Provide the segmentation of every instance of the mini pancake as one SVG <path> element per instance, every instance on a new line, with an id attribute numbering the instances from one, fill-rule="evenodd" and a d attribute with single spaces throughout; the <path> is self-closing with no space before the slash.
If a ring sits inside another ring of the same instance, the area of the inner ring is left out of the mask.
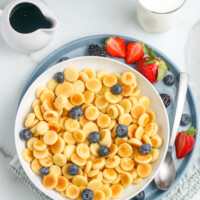
<path id="1" fill-rule="evenodd" d="M 115 137 L 114 143 L 118 146 L 121 144 L 126 143 L 127 143 L 128 139 L 127 137 L 121 138 L 119 137 Z"/>
<path id="2" fill-rule="evenodd" d="M 143 135 L 142 138 L 142 142 L 145 144 L 150 144 L 152 147 L 152 143 L 151 140 L 147 135 Z"/>
<path id="3" fill-rule="evenodd" d="M 96 131 L 98 132 L 99 131 L 97 125 L 96 124 L 92 122 L 89 122 L 83 126 L 83 130 L 86 136 L 87 137 L 91 132 Z"/>
<path id="4" fill-rule="evenodd" d="M 64 125 L 65 121 L 69 118 L 68 117 L 64 117 L 62 118 L 61 118 L 59 122 L 60 124 L 61 129 L 64 130 L 65 129 Z"/>
<path id="5" fill-rule="evenodd" d="M 133 149 L 132 153 L 133 154 L 129 157 L 133 159 L 136 157 L 134 156 L 140 153 L 139 150 L 139 148 L 134 146 L 132 146 L 132 151 Z"/>
<path id="6" fill-rule="evenodd" d="M 137 167 L 137 172 L 140 177 L 145 178 L 149 176 L 151 174 L 152 168 L 150 164 L 139 164 Z"/>
<path id="7" fill-rule="evenodd" d="M 104 92 L 106 93 L 104 94 L 106 99 L 109 103 L 117 103 L 121 101 L 122 99 L 122 95 L 115 95 L 110 92 L 111 91 L 106 91 L 108 92 Z"/>
<path id="8" fill-rule="evenodd" d="M 47 145 L 42 141 L 44 140 L 38 140 L 33 143 L 33 148 L 38 151 L 42 151 L 46 149 L 47 147 Z"/>
<path id="9" fill-rule="evenodd" d="M 52 174 L 47 174 L 49 175 L 44 176 L 43 180 L 43 184 L 45 188 L 50 189 L 51 189 L 55 188 L 58 182 L 58 180 L 57 176 L 56 176 Z"/>
<path id="10" fill-rule="evenodd" d="M 64 108 L 65 109 L 68 111 L 69 111 L 75 106 L 72 104 L 71 103 L 69 100 L 70 99 L 67 99 L 67 103 Z"/>
<path id="11" fill-rule="evenodd" d="M 93 170 L 89 170 L 91 171 L 87 173 L 87 177 L 91 177 L 89 178 L 96 176 L 98 174 L 99 170 L 100 169 L 91 169 Z"/>
<path id="12" fill-rule="evenodd" d="M 79 80 L 78 80 L 74 82 L 73 83 L 73 89 L 74 93 L 78 92 L 79 93 L 83 93 L 85 89 L 85 85 L 83 81 Z"/>
<path id="13" fill-rule="evenodd" d="M 79 119 L 79 122 L 82 127 L 89 122 L 91 122 L 91 121 L 87 119 L 83 114 Z"/>
<path id="14" fill-rule="evenodd" d="M 121 157 L 129 157 L 132 153 L 132 146 L 131 148 L 130 144 L 124 143 L 122 145 L 121 143 L 119 147 L 118 148 L 118 155 Z"/>
<path id="15" fill-rule="evenodd" d="M 148 124 L 149 120 L 149 118 L 148 114 L 145 113 L 141 115 L 138 120 L 138 125 L 143 127 Z"/>
<path id="16" fill-rule="evenodd" d="M 88 189 L 84 186 L 80 186 L 79 189 L 79 197 L 78 195 L 77 200 L 82 200 L 81 195 L 83 191 L 83 190 Z"/>
<path id="17" fill-rule="evenodd" d="M 49 122 L 50 121 L 55 120 L 53 121 L 58 120 L 58 113 L 56 111 L 50 110 L 51 111 L 46 111 L 43 115 L 44 119 Z"/>
<path id="18" fill-rule="evenodd" d="M 115 170 L 113 169 L 104 169 L 103 172 L 103 177 L 109 181 L 113 181 L 117 178 L 117 174 Z"/>
<path id="19" fill-rule="evenodd" d="M 35 118 L 35 114 L 33 113 L 29 113 L 26 118 L 24 124 L 26 128 L 29 128 L 32 124 Z"/>
<path id="20" fill-rule="evenodd" d="M 92 163 L 92 169 L 100 169 L 104 167 L 105 163 L 105 158 L 99 158 L 95 159 Z"/>
<path id="21" fill-rule="evenodd" d="M 54 112 L 55 110 L 57 112 L 59 117 L 62 115 L 63 111 L 63 109 L 58 109 L 54 106 L 56 105 L 53 105 Z M 58 120 L 53 120 L 56 121 Z"/>
<path id="22" fill-rule="evenodd" d="M 49 130 L 49 126 L 47 122 L 43 121 L 40 121 L 36 126 L 36 131 L 39 135 L 43 135 Z"/>
<path id="23" fill-rule="evenodd" d="M 100 131 L 100 139 L 99 144 L 102 145 L 108 145 L 111 139 L 111 134 L 110 130 L 106 129 L 104 129 Z"/>
<path id="24" fill-rule="evenodd" d="M 50 102 L 46 99 L 45 99 L 42 104 L 43 107 L 45 111 L 53 110 L 53 106 L 52 106 L 51 102 Z"/>
<path id="25" fill-rule="evenodd" d="M 70 100 L 73 105 L 78 106 L 82 105 L 85 101 L 84 97 L 82 93 L 80 93 L 76 92 L 78 93 L 74 93 L 70 96 Z"/>
<path id="26" fill-rule="evenodd" d="M 109 75 L 109 72 L 105 70 L 101 70 L 97 72 L 96 77 L 102 82 L 104 77 L 106 76 L 104 75 Z"/>
<path id="27" fill-rule="evenodd" d="M 55 188 L 57 191 L 65 191 L 67 189 L 69 182 L 68 184 L 68 179 L 63 176 L 58 176 L 58 180 L 57 184 Z"/>
<path id="28" fill-rule="evenodd" d="M 49 123 L 48 121 L 49 129 L 50 131 L 54 131 L 58 133 L 60 132 L 61 128 L 59 123 L 55 121 L 50 121 Z"/>
<path id="29" fill-rule="evenodd" d="M 36 173 L 37 174 L 39 174 L 39 171 L 42 166 L 39 162 L 39 160 L 38 159 L 34 159 L 31 163 L 31 167 L 32 171 Z"/>
<path id="30" fill-rule="evenodd" d="M 55 153 L 60 153 L 64 150 L 65 144 L 64 140 L 60 137 L 59 136 L 55 144 L 51 145 L 50 148 L 52 152 L 52 153 L 57 154 Z"/>
<path id="31" fill-rule="evenodd" d="M 127 85 L 131 85 L 135 83 L 136 79 L 135 74 L 132 72 L 124 72 L 121 77 L 121 80 L 123 84 Z"/>
<path id="32" fill-rule="evenodd" d="M 149 123 L 151 123 L 155 121 L 156 117 L 155 113 L 151 110 L 146 110 L 147 115 L 148 113 L 149 119 Z"/>
<path id="33" fill-rule="evenodd" d="M 68 163 L 62 167 L 62 173 L 66 178 L 71 179 L 75 176 L 71 176 L 68 172 L 68 168 L 71 164 L 72 163 Z M 70 183 L 70 182 L 69 181 L 69 183 Z"/>
<path id="34" fill-rule="evenodd" d="M 63 152 L 67 159 L 68 160 L 70 160 L 71 156 L 75 151 L 76 150 L 76 146 L 74 145 L 66 145 L 64 148 Z"/>
<path id="35" fill-rule="evenodd" d="M 142 164 L 147 164 L 151 162 L 152 158 L 152 154 L 151 153 L 144 155 L 140 153 L 139 153 L 135 155 L 134 159 L 137 163 Z"/>
<path id="36" fill-rule="evenodd" d="M 155 148 L 160 148 L 162 145 L 162 138 L 157 135 L 156 135 L 152 137 L 151 136 L 152 147 Z"/>
<path id="37" fill-rule="evenodd" d="M 87 119 L 92 121 L 97 119 L 99 115 L 99 112 L 98 108 L 97 108 L 94 106 L 90 106 L 86 108 L 85 111 L 85 116 Z"/>
<path id="38" fill-rule="evenodd" d="M 86 145 L 88 144 L 82 143 L 80 144 L 78 144 L 76 148 L 76 152 L 79 157 L 83 159 L 88 159 L 90 155 L 90 150 L 88 146 Z"/>
<path id="39" fill-rule="evenodd" d="M 121 184 L 114 184 L 116 185 L 112 185 L 110 188 L 112 191 L 112 198 L 119 198 L 123 193 L 123 188 Z"/>
<path id="40" fill-rule="evenodd" d="M 39 120 L 36 118 L 35 118 L 32 123 L 30 127 L 28 128 L 33 128 L 35 126 L 39 123 Z"/>
<path id="41" fill-rule="evenodd" d="M 131 112 L 132 117 L 136 119 L 139 119 L 140 116 L 145 113 L 145 107 L 141 104 L 136 104 L 136 105 L 132 107 Z"/>
<path id="42" fill-rule="evenodd" d="M 70 82 L 73 82 L 77 80 L 78 78 L 78 72 L 76 68 L 72 67 L 68 67 L 64 70 L 65 80 L 66 80 Z"/>
<path id="43" fill-rule="evenodd" d="M 137 178 L 138 176 L 137 172 L 135 168 L 134 168 L 131 170 L 127 172 L 131 175 L 133 179 Z"/>
<path id="44" fill-rule="evenodd" d="M 22 152 L 22 156 L 23 158 L 26 162 L 30 162 L 34 159 L 33 154 L 29 149 L 25 148 L 24 148 Z"/>
<path id="45" fill-rule="evenodd" d="M 120 161 L 120 165 L 121 169 L 125 171 L 129 171 L 133 169 L 134 167 L 134 161 L 130 158 L 122 158 Z"/>
<path id="46" fill-rule="evenodd" d="M 105 196 L 105 200 L 109 200 L 112 196 L 112 190 L 108 187 L 104 186 L 103 185 L 102 190 Z"/>
<path id="47" fill-rule="evenodd" d="M 140 184 L 138 183 L 142 182 L 143 178 L 142 177 L 138 177 L 134 179 L 133 178 L 132 184 Z"/>
<path id="48" fill-rule="evenodd" d="M 71 144 L 72 145 L 76 143 L 76 141 L 74 137 L 72 132 L 65 131 L 63 135 L 63 138 L 66 144 Z"/>
<path id="49" fill-rule="evenodd" d="M 64 126 L 67 131 L 72 132 L 76 131 L 77 130 L 80 128 L 80 124 L 79 124 L 78 120 L 70 118 L 68 118 L 65 122 Z"/>
<path id="50" fill-rule="evenodd" d="M 109 104 L 103 95 L 98 96 L 95 100 L 95 104 L 98 109 L 106 109 Z"/>
<path id="51" fill-rule="evenodd" d="M 99 114 L 98 118 L 97 119 L 97 123 L 99 127 L 104 128 L 108 127 L 110 125 L 111 121 L 111 119 L 109 115 L 105 114 Z"/>
<path id="52" fill-rule="evenodd" d="M 60 191 L 60 194 L 65 197 L 67 197 L 66 192 L 66 190 L 62 191 Z"/>
<path id="53" fill-rule="evenodd" d="M 115 144 L 111 144 L 109 148 L 110 150 L 110 152 L 108 156 L 106 157 L 111 157 L 115 155 L 117 153 L 118 149 L 117 145 Z"/>
<path id="54" fill-rule="evenodd" d="M 94 191 L 94 196 L 93 200 L 105 200 L 105 195 L 103 191 L 99 189 L 98 189 Z"/>
<path id="55" fill-rule="evenodd" d="M 84 173 L 87 173 L 91 170 L 92 166 L 92 161 L 87 161 L 87 162 L 84 169 Z"/>
<path id="56" fill-rule="evenodd" d="M 88 183 L 87 188 L 92 190 L 94 190 L 92 191 L 97 190 L 102 188 L 102 182 L 96 179 L 94 180 L 92 180 Z"/>
<path id="57" fill-rule="evenodd" d="M 89 78 L 86 82 L 86 88 L 92 92 L 96 93 L 100 91 L 102 86 L 102 84 L 99 79 L 95 78 Z"/>
<path id="58" fill-rule="evenodd" d="M 158 160 L 159 158 L 160 153 L 159 149 L 152 148 L 151 155 L 152 153 L 152 158 L 151 163 L 152 163 Z"/>
<path id="59" fill-rule="evenodd" d="M 69 112 L 70 111 L 66 110 L 66 108 L 61 109 L 63 110 L 62 115 L 61 113 L 61 117 L 65 117 L 68 116 Z M 68 100 L 67 102 L 69 102 Z"/>
<path id="60" fill-rule="evenodd" d="M 41 103 L 40 99 L 35 99 L 32 103 L 31 108 L 32 106 L 33 111 L 35 106 L 35 105 L 39 105 L 40 107 Z"/>
<path id="61" fill-rule="evenodd" d="M 87 108 L 90 106 L 95 106 L 93 104 L 89 103 L 87 104 L 83 104 L 81 107 L 84 112 L 86 109 Z"/>
<path id="62" fill-rule="evenodd" d="M 139 87 L 135 87 L 133 91 L 132 96 L 136 97 L 137 96 L 140 94 L 140 88 Z"/>
<path id="63" fill-rule="evenodd" d="M 46 149 L 42 151 L 33 150 L 33 154 L 36 159 L 45 159 L 43 158 L 47 157 L 48 153 L 48 149 Z"/>
<path id="64" fill-rule="evenodd" d="M 114 168 L 118 166 L 120 162 L 120 160 L 119 156 L 115 156 L 117 155 L 110 157 L 106 159 L 105 166 L 107 168 Z"/>
<path id="65" fill-rule="evenodd" d="M 108 74 L 104 76 L 103 80 L 103 84 L 107 87 L 111 87 L 117 83 L 117 80 L 116 76 L 109 74 Z"/>
<path id="66" fill-rule="evenodd" d="M 116 106 L 114 105 L 109 105 L 107 109 L 107 114 L 109 115 L 111 119 L 117 119 L 119 115 L 119 112 Z"/>
<path id="67" fill-rule="evenodd" d="M 43 115 L 45 111 L 45 110 L 43 106 L 44 105 L 40 105 L 40 108 Z"/>
<path id="68" fill-rule="evenodd" d="M 102 85 L 102 87 L 100 91 L 99 90 L 99 95 L 104 95 L 105 93 L 106 92 L 111 91 L 111 88 L 109 88 L 104 85 Z"/>
<path id="69" fill-rule="evenodd" d="M 139 139 L 133 138 L 132 138 L 128 140 L 128 143 L 132 145 L 132 146 L 139 147 L 143 144 L 142 143 Z"/>
<path id="70" fill-rule="evenodd" d="M 121 105 L 117 104 L 114 104 L 118 110 L 119 114 L 120 117 L 122 114 L 124 114 L 124 109 Z"/>
<path id="71" fill-rule="evenodd" d="M 62 167 L 63 166 L 67 163 L 67 159 L 65 155 L 60 153 L 55 153 L 57 154 L 54 154 L 53 158 L 53 162 L 58 166 Z"/>
<path id="72" fill-rule="evenodd" d="M 121 178 L 121 182 L 124 187 L 125 187 L 132 184 L 132 175 L 131 177 L 130 173 L 126 172 L 124 173 L 122 173 Z"/>
<path id="73" fill-rule="evenodd" d="M 158 130 L 158 125 L 156 123 L 152 122 L 152 123 L 147 124 L 144 129 L 145 136 L 146 135 L 150 137 L 153 137 L 155 134 L 156 136 L 156 134 Z"/>
<path id="74" fill-rule="evenodd" d="M 71 83 L 67 82 L 64 82 L 60 84 L 56 87 L 55 92 L 56 96 L 63 95 L 67 98 L 73 93 L 73 85 Z"/>
<path id="75" fill-rule="evenodd" d="M 120 166 L 119 164 L 115 169 L 117 172 L 121 174 L 121 173 L 125 173 L 125 172 Z"/>
<path id="76" fill-rule="evenodd" d="M 90 150 L 91 154 L 95 156 L 99 156 L 98 151 L 98 150 L 100 146 L 98 143 L 92 143 L 90 146 Z"/>
<path id="77" fill-rule="evenodd" d="M 121 174 L 117 174 L 117 178 L 113 181 L 112 180 L 112 184 L 118 184 L 121 180 Z"/>
<path id="78" fill-rule="evenodd" d="M 116 123 L 116 124 L 112 130 L 111 133 L 111 137 L 114 138 L 116 137 L 116 128 L 118 125 L 118 123 Z M 113 140 L 114 140 L 114 139 L 113 138 Z"/>
<path id="79" fill-rule="evenodd" d="M 81 158 L 75 153 L 74 152 L 71 156 L 71 161 L 75 164 L 79 166 L 85 166 L 86 162 L 86 160 Z"/>
<path id="80" fill-rule="evenodd" d="M 135 133 L 138 127 L 138 125 L 134 124 L 130 124 L 132 125 L 128 126 L 128 137 L 130 138 L 134 138 L 135 137 Z"/>
<path id="81" fill-rule="evenodd" d="M 78 197 L 79 195 L 79 188 L 75 185 L 69 185 L 67 189 L 66 190 L 66 196 L 72 199 L 74 199 Z"/>
<path id="82" fill-rule="evenodd" d="M 134 97 L 132 96 L 127 99 L 131 102 L 132 106 L 132 107 L 137 104 L 137 99 Z"/>
<path id="83" fill-rule="evenodd" d="M 88 75 L 84 72 L 78 72 L 78 80 L 80 80 L 84 82 L 84 83 L 89 79 Z"/>
<path id="84" fill-rule="evenodd" d="M 138 103 L 144 105 L 145 109 L 148 109 L 150 105 L 150 100 L 147 96 L 143 96 L 139 98 Z"/>
<path id="85" fill-rule="evenodd" d="M 123 114 L 119 117 L 118 122 L 120 124 L 124 124 L 122 125 L 129 126 L 131 124 L 132 120 L 132 118 L 130 114 L 129 113 L 125 113 Z"/>
<path id="86" fill-rule="evenodd" d="M 83 130 L 79 130 L 81 129 L 77 130 L 76 130 L 73 135 L 75 140 L 77 141 L 75 142 L 80 142 L 80 143 L 85 141 L 86 137 L 85 136 L 85 132 L 84 134 Z"/>
<path id="87" fill-rule="evenodd" d="M 34 110 L 35 116 L 38 118 L 36 119 L 43 120 L 43 116 L 40 105 L 38 104 L 34 106 Z"/>
<path id="88" fill-rule="evenodd" d="M 133 118 L 132 119 L 132 124 L 138 124 L 138 120 Z"/>
<path id="89" fill-rule="evenodd" d="M 98 175 L 93 176 L 92 179 L 92 180 L 96 179 L 100 181 L 102 181 L 103 177 L 103 175 L 102 171 L 100 171 L 96 174 Z"/>
<path id="90" fill-rule="evenodd" d="M 44 167 L 51 167 L 49 166 L 53 165 L 53 158 L 52 154 L 48 153 L 48 155 L 43 159 L 41 159 L 39 160 L 40 164 Z"/>
<path id="91" fill-rule="evenodd" d="M 52 145 L 56 143 L 58 138 L 57 133 L 54 131 L 47 131 L 44 136 L 43 139 L 44 142 L 48 145 Z"/>
<path id="92" fill-rule="evenodd" d="M 142 126 L 140 126 L 136 129 L 135 134 L 135 138 L 139 140 L 141 140 L 144 133 L 144 130 Z"/>
<path id="93" fill-rule="evenodd" d="M 40 97 L 43 91 L 47 90 L 48 89 L 44 86 L 41 86 L 37 88 L 35 94 L 37 98 L 41 98 Z"/>
<path id="94" fill-rule="evenodd" d="M 117 80 L 117 84 L 122 85 L 121 76 L 121 74 L 117 73 L 112 74 L 115 76 L 116 76 Z"/>
<path id="95" fill-rule="evenodd" d="M 47 100 L 52 103 L 55 99 L 55 95 L 53 91 L 52 93 L 52 91 L 47 89 L 48 90 L 45 90 L 41 93 L 40 98 L 41 102 L 44 102 L 42 101 Z"/>
<path id="96" fill-rule="evenodd" d="M 85 72 L 88 76 L 90 78 L 96 77 L 96 73 L 94 69 L 90 68 L 86 68 L 82 71 Z"/>
<path id="97" fill-rule="evenodd" d="M 80 186 L 87 186 L 88 184 L 87 178 L 81 175 L 77 175 L 73 177 L 72 182 L 73 184 L 79 187 Z"/>
<path id="98" fill-rule="evenodd" d="M 131 96 L 133 92 L 134 88 L 132 85 L 122 85 L 122 95 L 126 97 Z"/>
<path id="99" fill-rule="evenodd" d="M 55 79 L 51 79 L 47 82 L 46 86 L 48 89 L 53 91 L 54 92 L 56 87 L 58 84 L 58 83 Z"/>
<path id="100" fill-rule="evenodd" d="M 40 135 L 36 133 L 36 126 L 35 126 L 29 129 L 32 134 L 34 134 L 34 137 L 38 137 Z"/>
<path id="101" fill-rule="evenodd" d="M 88 90 L 86 90 L 83 94 L 85 101 L 85 103 L 91 103 L 94 99 L 94 93 Z"/>
<path id="102" fill-rule="evenodd" d="M 124 112 L 127 113 L 129 113 L 131 110 L 132 105 L 130 100 L 128 99 L 124 99 L 118 103 L 124 108 Z"/>
<path id="103" fill-rule="evenodd" d="M 38 140 L 38 138 L 34 137 L 30 138 L 26 143 L 27 147 L 30 151 L 33 151 L 34 150 L 33 145 L 34 142 Z"/>
<path id="104" fill-rule="evenodd" d="M 67 98 L 63 95 L 58 95 L 60 96 L 57 96 L 54 102 L 54 106 L 58 109 L 60 110 L 64 108 L 66 106 L 67 102 Z"/>

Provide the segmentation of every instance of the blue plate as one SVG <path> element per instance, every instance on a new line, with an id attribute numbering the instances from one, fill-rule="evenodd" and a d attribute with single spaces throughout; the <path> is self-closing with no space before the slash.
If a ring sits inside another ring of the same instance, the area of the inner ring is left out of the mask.
<path id="1" fill-rule="evenodd" d="M 49 68 L 57 63 L 62 57 L 66 56 L 70 58 L 81 56 L 88 56 L 88 46 L 93 43 L 98 44 L 104 45 L 107 38 L 112 35 L 98 35 L 96 36 L 92 36 L 79 39 L 64 45 L 52 53 L 41 62 L 38 66 L 33 72 L 26 83 L 21 94 L 19 102 L 20 102 L 23 96 L 28 88 L 37 77 Z M 164 93 L 168 94 L 171 98 L 171 103 L 167 110 L 169 118 L 170 126 L 171 130 L 173 123 L 176 106 L 178 85 L 179 83 L 179 77 L 180 71 L 174 63 L 165 55 L 161 52 L 155 48 L 147 44 L 147 45 L 153 49 L 156 56 L 161 58 L 169 65 L 171 69 L 170 73 L 174 75 L 176 79 L 176 83 L 171 87 L 165 86 L 163 82 L 156 83 L 154 86 L 159 93 Z M 146 197 L 145 200 L 156 200 L 160 199 L 170 191 L 179 181 L 186 171 L 192 159 L 195 150 L 196 150 L 197 146 L 195 145 L 193 149 L 185 158 L 178 160 L 176 157 L 175 149 L 174 148 L 173 155 L 177 171 L 176 179 L 174 183 L 170 189 L 165 191 L 158 190 L 153 180 L 145 190 Z M 198 129 L 198 114 L 197 109 L 193 95 L 190 86 L 187 93 L 187 97 L 184 108 L 184 113 L 188 113 L 191 117 L 191 124 Z M 137 41 L 138 40 L 129 37 L 117 36 L 124 39 L 128 43 Z M 125 63 L 125 59 L 116 58 L 112 57 L 112 58 Z M 180 127 L 180 130 L 185 130 L 189 127 Z M 135 64 L 130 64 L 131 67 L 135 68 Z M 195 142 L 198 139 L 198 135 L 195 136 Z"/>

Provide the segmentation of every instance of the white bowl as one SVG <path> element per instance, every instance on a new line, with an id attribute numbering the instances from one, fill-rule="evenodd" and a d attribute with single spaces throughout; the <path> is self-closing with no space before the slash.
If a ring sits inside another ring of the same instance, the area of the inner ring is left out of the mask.
<path id="1" fill-rule="evenodd" d="M 23 124 L 26 116 L 31 110 L 31 104 L 35 97 L 35 92 L 38 86 L 46 85 L 47 81 L 53 77 L 55 73 L 59 71 L 63 71 L 67 66 L 72 66 L 76 67 L 78 71 L 80 71 L 88 67 L 94 68 L 95 71 L 103 70 L 107 70 L 112 73 L 121 73 L 127 71 L 132 71 L 135 73 L 137 80 L 137 84 L 141 90 L 141 94 L 145 95 L 149 97 L 151 101 L 150 108 L 155 112 L 156 116 L 156 121 L 159 127 L 158 134 L 162 137 L 163 141 L 163 145 L 160 149 L 160 157 L 156 162 L 152 164 L 152 171 L 151 175 L 143 180 L 140 184 L 136 185 L 132 185 L 125 188 L 122 196 L 117 200 L 125 200 L 130 198 L 136 195 L 146 187 L 153 179 L 157 173 L 165 157 L 168 145 L 169 135 L 169 125 L 168 116 L 165 108 L 160 96 L 151 83 L 139 73 L 135 70 L 127 65 L 117 61 L 111 59 L 98 57 L 80 57 L 76 58 L 70 59 L 58 64 L 57 64 L 46 71 L 42 74 L 34 81 L 25 94 L 19 106 L 16 118 L 15 125 L 15 142 L 18 156 L 22 166 L 27 175 L 37 188 L 45 194 L 53 199 L 58 200 L 67 200 L 61 194 L 53 190 L 49 190 L 45 188 L 42 184 L 42 178 L 38 175 L 33 172 L 30 167 L 30 163 L 24 162 L 22 155 L 22 151 L 25 147 L 25 142 L 21 140 L 19 136 L 19 132 L 24 128 Z"/>

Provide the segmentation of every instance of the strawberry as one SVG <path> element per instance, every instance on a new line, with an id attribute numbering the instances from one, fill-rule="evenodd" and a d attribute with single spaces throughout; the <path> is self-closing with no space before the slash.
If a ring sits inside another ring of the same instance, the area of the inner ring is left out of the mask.
<path id="1" fill-rule="evenodd" d="M 150 57 L 145 57 L 138 62 L 136 66 L 136 70 L 137 70 L 151 82 L 152 84 L 162 80 L 170 69 L 168 65 L 161 59 L 154 56 L 153 50 L 151 48 L 148 51 L 148 55 L 149 53 Z"/>
<path id="2" fill-rule="evenodd" d="M 175 142 L 176 146 L 176 150 L 177 158 L 180 159 L 186 156 L 192 149 L 194 145 L 194 137 L 193 137 L 196 133 L 197 129 L 194 129 L 193 125 L 192 127 L 191 125 L 187 131 L 185 131 L 179 132 L 177 136 L 176 135 L 176 140 Z"/>
<path id="3" fill-rule="evenodd" d="M 126 54 L 126 63 L 130 64 L 133 63 L 137 62 L 145 56 L 143 55 L 147 53 L 147 49 L 148 47 L 141 42 L 132 42 L 134 43 L 130 43 L 127 45 Z"/>
<path id="4" fill-rule="evenodd" d="M 126 45 L 124 40 L 120 38 L 116 37 L 111 37 L 107 39 L 105 43 L 107 52 L 112 56 L 115 57 L 125 58 L 126 50 Z"/>

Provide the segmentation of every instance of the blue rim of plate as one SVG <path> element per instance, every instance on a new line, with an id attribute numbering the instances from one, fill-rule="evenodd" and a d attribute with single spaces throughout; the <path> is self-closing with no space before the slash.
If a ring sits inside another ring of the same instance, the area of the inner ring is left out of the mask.
<path id="1" fill-rule="evenodd" d="M 39 65 L 35 68 L 25 84 L 24 89 L 23 87 L 19 100 L 18 105 L 19 107 L 20 102 L 24 95 L 26 91 L 32 83 L 38 76 L 49 68 L 56 64 L 58 61 L 62 56 L 58 56 L 60 52 L 61 52 L 67 48 L 70 49 L 68 50 L 73 49 L 73 46 L 79 44 L 83 43 L 90 40 L 94 41 L 97 40 L 103 39 L 111 37 L 120 37 L 127 41 L 133 42 L 139 40 L 132 38 L 128 37 L 119 35 L 104 34 L 102 35 L 95 35 L 81 38 L 70 42 L 62 46 L 50 54 L 44 59 L 43 59 Z M 154 198 L 154 200 L 158 200 L 160 199 L 172 190 L 183 176 L 187 170 L 190 164 L 194 154 L 194 152 L 197 146 L 198 137 L 198 133 L 195 137 L 195 144 L 192 151 L 190 152 L 190 156 L 184 168 L 181 173 L 178 177 L 176 177 L 174 184 L 166 191 L 161 191 L 160 189 L 158 196 Z M 172 71 L 179 74 L 181 72 L 174 62 L 170 59 L 163 53 L 161 51 L 145 42 L 146 45 L 154 50 L 155 54 L 164 59 L 166 63 L 170 66 L 173 66 Z M 193 104 L 194 108 L 191 112 L 195 112 L 195 121 L 194 126 L 198 129 L 199 129 L 198 118 L 199 120 L 198 114 L 197 107 L 193 93 L 190 86 L 188 88 L 187 97 L 192 104 Z M 57 57 L 57 59 L 56 60 L 55 58 L 53 63 L 51 59 L 53 57 Z M 63 57 L 66 53 L 66 51 L 63 55 Z M 45 69 L 40 69 L 43 68 Z"/>

